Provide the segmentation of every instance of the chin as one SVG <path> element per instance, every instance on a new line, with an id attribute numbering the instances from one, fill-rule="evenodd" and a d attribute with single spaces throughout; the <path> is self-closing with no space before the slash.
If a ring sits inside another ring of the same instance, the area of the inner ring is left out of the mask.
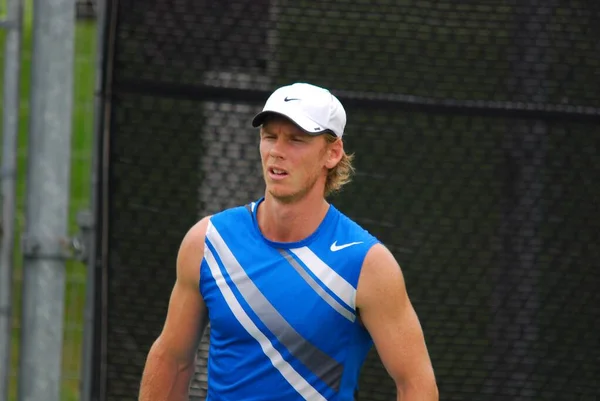
<path id="1" fill-rule="evenodd" d="M 306 197 L 314 188 L 316 184 L 316 180 L 315 182 L 310 182 L 306 185 L 302 187 L 297 186 L 293 187 L 290 182 L 285 183 L 281 182 L 266 182 L 266 192 L 274 199 L 282 203 L 290 204 L 298 201 Z"/>
<path id="2" fill-rule="evenodd" d="M 289 204 L 294 202 L 302 198 L 306 193 L 306 191 L 296 191 L 288 190 L 280 188 L 267 187 L 267 191 L 270 196 L 276 200 L 282 203 Z"/>
<path id="3" fill-rule="evenodd" d="M 277 189 L 269 188 L 268 187 L 267 191 L 270 196 L 274 199 L 283 203 L 289 203 L 293 201 L 296 197 L 294 192 Z"/>

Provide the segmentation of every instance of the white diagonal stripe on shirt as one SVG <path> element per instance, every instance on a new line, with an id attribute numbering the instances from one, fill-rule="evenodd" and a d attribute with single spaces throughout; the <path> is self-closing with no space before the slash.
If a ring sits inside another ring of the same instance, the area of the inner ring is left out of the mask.
<path id="1" fill-rule="evenodd" d="M 333 269 L 324 262 L 307 247 L 302 247 L 300 248 L 290 249 L 317 278 L 331 291 L 349 307 L 354 311 L 355 307 L 356 289 Z"/>
<path id="2" fill-rule="evenodd" d="M 353 323 L 356 319 L 356 315 L 345 307 L 336 299 L 327 292 L 306 270 L 300 263 L 296 261 L 291 253 L 285 250 L 279 250 L 282 255 L 313 290 L 328 304 L 335 310 L 347 319 Z"/>
<path id="3" fill-rule="evenodd" d="M 209 247 L 205 245 L 204 257 L 216 283 L 230 309 L 236 318 L 244 328 L 259 344 L 262 350 L 269 359 L 273 365 L 281 374 L 288 383 L 305 399 L 312 400 L 327 401 L 324 397 L 292 367 L 273 346 L 271 342 L 246 313 L 240 304 L 226 281 L 216 260 Z"/>
<path id="4" fill-rule="evenodd" d="M 222 266 L 237 289 L 250 308 L 258 317 L 266 327 L 288 351 L 314 374 L 336 392 L 339 388 L 344 369 L 342 365 L 299 334 L 270 302 L 248 275 L 216 228 L 210 223 L 206 235 L 208 241 L 214 250 L 214 254 L 221 262 Z M 345 309 L 340 303 L 340 308 Z"/>

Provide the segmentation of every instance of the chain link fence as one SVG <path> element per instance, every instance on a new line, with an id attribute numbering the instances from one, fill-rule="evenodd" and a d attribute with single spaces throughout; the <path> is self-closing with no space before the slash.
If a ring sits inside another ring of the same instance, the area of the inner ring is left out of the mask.
<path id="1" fill-rule="evenodd" d="M 356 154 L 357 176 L 332 202 L 383 241 L 402 265 L 409 293 L 423 326 L 443 400 L 595 400 L 600 394 L 596 379 L 600 373 L 600 307 L 598 262 L 600 255 L 600 188 L 595 184 L 600 174 L 600 28 L 600 6 L 590 1 L 431 2 L 427 1 L 235 1 L 220 3 L 205 1 L 122 1 L 109 3 L 106 103 L 109 113 L 104 194 L 103 270 L 99 277 L 99 292 L 106 303 L 99 314 L 98 367 L 95 391 L 108 400 L 135 400 L 147 352 L 162 328 L 173 281 L 176 251 L 187 229 L 202 216 L 252 201 L 263 194 L 257 134 L 249 122 L 275 87 L 295 81 L 307 81 L 330 88 L 348 109 L 346 149 Z M 373 349 L 361 374 L 359 400 L 395 400 L 395 389 Z M 202 400 L 206 393 L 207 332 L 201 343 L 191 397 Z"/>

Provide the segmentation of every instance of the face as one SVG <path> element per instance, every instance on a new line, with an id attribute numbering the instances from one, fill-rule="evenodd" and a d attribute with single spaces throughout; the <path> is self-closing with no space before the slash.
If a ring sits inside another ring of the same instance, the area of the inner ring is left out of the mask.
<path id="1" fill-rule="evenodd" d="M 289 120 L 285 119 L 270 119 L 262 127 L 260 133 L 260 151 L 264 177 L 268 194 L 281 202 L 290 203 L 300 199 L 313 191 L 324 192 L 327 171 L 335 166 L 341 158 L 343 153 L 343 148 L 340 140 L 328 144 L 323 135 L 313 136 L 307 134 Z"/>

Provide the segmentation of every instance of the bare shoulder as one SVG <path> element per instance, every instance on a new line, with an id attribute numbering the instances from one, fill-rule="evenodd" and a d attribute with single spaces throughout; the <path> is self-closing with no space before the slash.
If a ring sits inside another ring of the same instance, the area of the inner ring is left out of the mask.
<path id="1" fill-rule="evenodd" d="M 199 267 L 202 261 L 204 253 L 204 241 L 209 221 L 211 216 L 206 216 L 196 223 L 188 230 L 183 239 L 180 246 L 177 257 L 177 274 L 178 280 L 196 285 L 199 279 L 200 271 Z"/>
<path id="2" fill-rule="evenodd" d="M 200 268 L 204 252 L 204 238 L 210 217 L 204 218 L 192 226 L 183 237 L 177 254 L 176 269 L 176 278 L 169 301 L 168 309 L 164 325 L 160 335 L 153 346 L 152 352 L 158 355 L 167 355 L 186 364 L 192 364 L 196 348 L 202 334 L 207 321 L 207 309 L 198 287 L 200 275 Z"/>
<path id="3" fill-rule="evenodd" d="M 382 297 L 391 296 L 396 299 L 406 294 L 406 290 L 403 275 L 400 266 L 392 253 L 383 244 L 379 243 L 371 247 L 364 260 L 359 279 L 357 291 L 357 305 L 359 308 L 369 303 L 369 300 L 375 297 Z"/>

